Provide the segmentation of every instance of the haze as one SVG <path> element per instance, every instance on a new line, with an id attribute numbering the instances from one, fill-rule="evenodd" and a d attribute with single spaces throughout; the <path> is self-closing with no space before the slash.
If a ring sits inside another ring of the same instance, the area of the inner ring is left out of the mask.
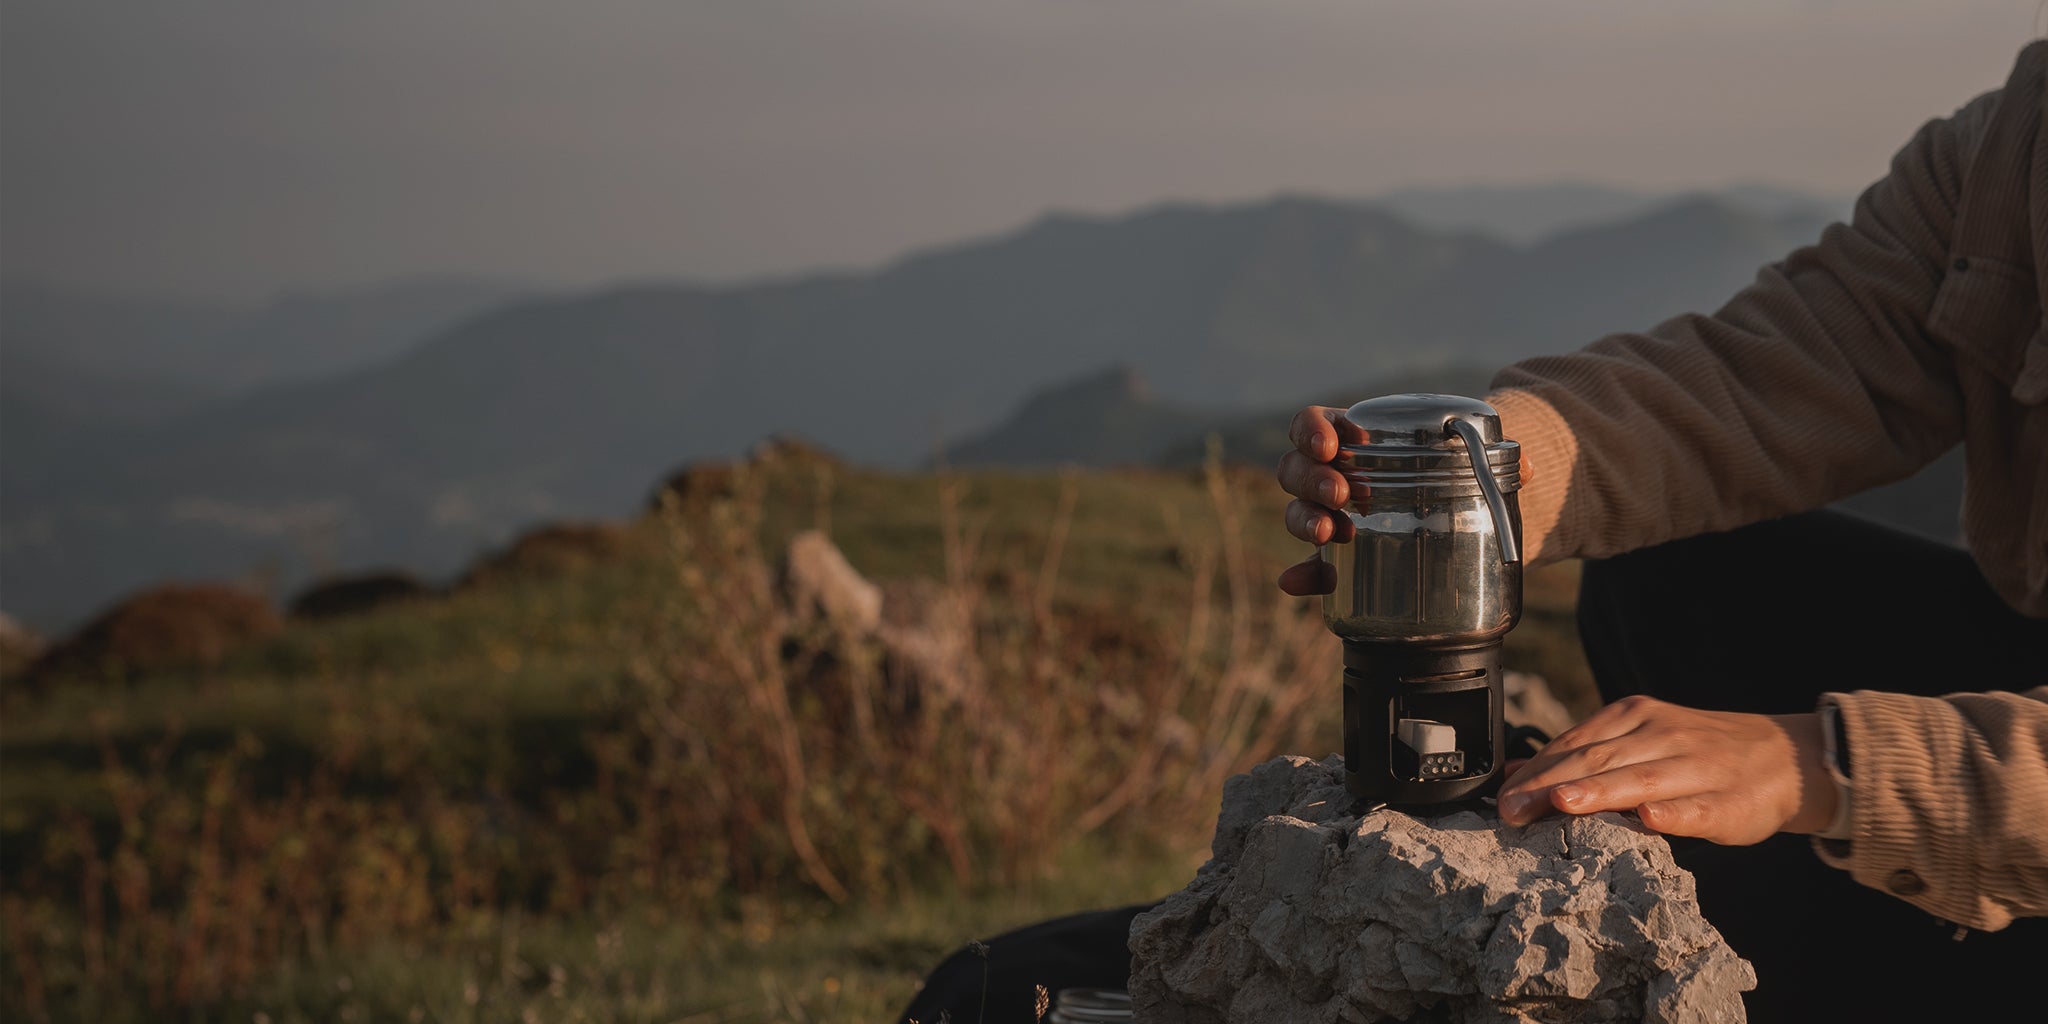
<path id="1" fill-rule="evenodd" d="M 1109 212 L 1167 199 L 1244 200 L 1289 191 L 1358 197 L 1401 186 L 1580 180 L 1670 190 L 1760 181 L 1840 195 L 1865 186 L 1919 124 L 2002 82 L 2018 49 L 2043 29 L 2042 0 L 1642 3 L 1613 0 L 1418 2 L 1132 0 L 737 2 L 462 0 L 294 5 L 244 0 L 108 3 L 8 2 L 0 49 L 0 271 L 47 283 L 230 300 L 433 273 L 486 274 L 560 286 L 645 277 L 720 280 L 876 263 L 908 249 L 1012 227 L 1050 209 Z"/>

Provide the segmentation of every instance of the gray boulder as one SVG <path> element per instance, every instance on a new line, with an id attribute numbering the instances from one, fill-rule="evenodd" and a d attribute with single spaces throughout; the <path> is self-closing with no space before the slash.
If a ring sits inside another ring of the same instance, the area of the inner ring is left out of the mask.
<path id="1" fill-rule="evenodd" d="M 1508 724 L 1533 726 L 1553 739 L 1574 725 L 1577 720 L 1569 708 L 1555 696 L 1544 677 L 1532 673 L 1509 670 L 1503 673 L 1504 718 Z"/>
<path id="2" fill-rule="evenodd" d="M 1341 757 L 1317 760 L 1278 757 L 1227 782 L 1210 858 L 1190 885 L 1133 921 L 1131 990 L 1136 1021 L 1184 1024 L 1415 1021 L 1450 1022 L 1737 1022 L 1746 1020 L 1741 993 L 1755 987 L 1755 974 L 1700 914 L 1691 876 L 1673 862 L 1667 843 L 1626 814 L 1547 819 L 1520 829 L 1501 822 L 1489 806 L 1426 818 L 1386 809 L 1367 814 L 1343 786 Z"/>
<path id="3" fill-rule="evenodd" d="M 883 590 L 865 578 L 849 563 L 837 546 L 822 531 L 806 530 L 790 539 L 778 569 L 778 583 L 783 603 L 800 628 L 816 625 L 854 638 L 872 635 L 882 623 Z"/>

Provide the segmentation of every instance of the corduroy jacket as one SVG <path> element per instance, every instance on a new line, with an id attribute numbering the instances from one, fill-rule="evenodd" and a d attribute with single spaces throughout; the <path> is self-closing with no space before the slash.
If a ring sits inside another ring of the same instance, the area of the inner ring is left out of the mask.
<path id="1" fill-rule="evenodd" d="M 1533 472 L 1521 494 L 1526 558 L 1533 564 L 1613 554 L 1807 510 L 1907 477 L 1960 443 L 1965 456 L 1964 542 L 1997 593 L 2027 617 L 2048 618 L 2048 244 L 2048 39 L 2024 46 L 2005 84 L 1926 124 L 1897 152 L 1886 175 L 1860 194 L 1851 218 L 1774 264 L 1713 313 L 1680 315 L 1640 333 L 1612 334 L 1571 353 L 1522 361 L 1497 374 L 1489 397 Z M 2037 685 L 2014 692 L 1956 692 L 1940 699 L 1861 690 L 1829 694 L 1850 740 L 1853 836 L 1847 845 L 1816 843 L 1821 856 L 1858 879 L 1968 928 L 1996 931 L 2017 916 L 2048 916 L 2048 650 Z"/>

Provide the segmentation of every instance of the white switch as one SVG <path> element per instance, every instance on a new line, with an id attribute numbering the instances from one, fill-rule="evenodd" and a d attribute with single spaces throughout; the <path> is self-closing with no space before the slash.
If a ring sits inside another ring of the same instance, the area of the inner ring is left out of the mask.
<path id="1" fill-rule="evenodd" d="M 1399 740 L 1419 754 L 1444 753 L 1455 752 L 1458 748 L 1455 729 L 1447 724 L 1431 720 L 1404 718 L 1398 720 L 1396 734 Z"/>

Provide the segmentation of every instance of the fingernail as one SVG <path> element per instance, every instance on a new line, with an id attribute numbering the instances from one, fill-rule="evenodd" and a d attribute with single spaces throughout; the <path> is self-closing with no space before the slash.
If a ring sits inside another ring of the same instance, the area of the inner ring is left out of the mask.
<path id="1" fill-rule="evenodd" d="M 1535 802 L 1534 796 L 1525 792 L 1502 797 L 1499 802 L 1499 807 L 1503 817 L 1513 823 L 1517 823 L 1528 814 Z"/>
<path id="2" fill-rule="evenodd" d="M 1565 804 L 1576 804 L 1582 801 L 1585 796 L 1583 789 L 1573 784 L 1566 784 L 1556 787 L 1553 791 L 1556 800 Z"/>
<path id="3" fill-rule="evenodd" d="M 1333 506 L 1337 505 L 1338 495 L 1338 487 L 1335 481 L 1325 481 L 1318 486 L 1319 497 L 1323 504 Z"/>

